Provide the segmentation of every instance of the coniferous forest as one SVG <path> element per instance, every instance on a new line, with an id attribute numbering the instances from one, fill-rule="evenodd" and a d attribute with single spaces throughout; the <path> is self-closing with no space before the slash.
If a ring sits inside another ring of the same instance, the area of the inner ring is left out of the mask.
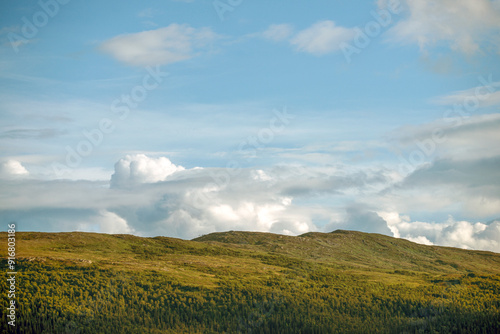
<path id="1" fill-rule="evenodd" d="M 238 232 L 213 233 L 190 241 L 165 237 L 143 238 L 127 235 L 108 235 L 89 233 L 17 233 L 16 326 L 8 326 L 6 319 L 7 299 L 2 299 L 1 333 L 500 333 L 500 254 L 424 245 L 381 235 L 347 231 L 336 231 L 331 233 L 310 233 L 297 237 L 285 236 L 266 233 Z M 7 280 L 1 280 L 2 291 L 8 291 Z"/>

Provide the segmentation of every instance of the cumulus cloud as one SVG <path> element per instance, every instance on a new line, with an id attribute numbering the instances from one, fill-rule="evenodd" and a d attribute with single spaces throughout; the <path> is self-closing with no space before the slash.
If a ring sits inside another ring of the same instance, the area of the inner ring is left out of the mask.
<path id="1" fill-rule="evenodd" d="M 18 161 L 14 160 L 9 160 L 0 164 L 0 178 L 16 178 L 28 176 L 29 174 L 28 170 Z"/>
<path id="2" fill-rule="evenodd" d="M 500 28 L 500 2 L 496 0 L 477 0 L 473 1 L 467 0 L 405 0 L 401 2 L 409 15 L 394 26 L 391 30 L 392 36 L 398 41 L 418 44 L 422 51 L 431 47 L 444 45 L 452 49 L 469 55 L 477 53 L 484 47 L 493 44 L 500 52 L 500 40 L 499 36 Z M 383 5 L 386 1 L 378 1 Z"/>
<path id="3" fill-rule="evenodd" d="M 485 223 L 481 222 L 471 222 L 463 220 L 456 220 L 450 216 L 446 221 L 440 222 L 429 222 L 411 221 L 410 217 L 393 212 L 391 213 L 383 212 L 378 214 L 386 218 L 391 228 L 395 232 L 395 236 L 407 239 L 414 242 L 430 245 L 434 244 L 467 249 L 479 249 L 500 252 L 500 221 L 496 220 Z"/>
<path id="4" fill-rule="evenodd" d="M 419 236 L 415 237 L 407 237 L 406 239 L 413 242 L 425 245 L 433 245 L 435 244 L 426 238 L 427 237 L 422 236 Z"/>
<path id="5" fill-rule="evenodd" d="M 189 170 L 173 175 L 167 182 L 152 184 L 145 184 L 136 189 L 144 196 L 149 196 L 149 203 L 136 208 L 131 211 L 130 207 L 119 206 L 113 209 L 121 216 L 125 217 L 130 224 L 138 229 L 144 230 L 147 225 L 158 234 L 190 238 L 216 231 L 237 230 L 273 232 L 278 233 L 297 234 L 316 229 L 309 216 L 294 211 L 291 198 L 280 194 L 279 189 L 270 189 L 274 182 L 269 179 L 259 179 L 257 183 L 254 176 L 263 174 L 252 170 L 243 169 L 235 171 L 229 177 L 226 169 L 216 168 Z"/>
<path id="6" fill-rule="evenodd" d="M 186 24 L 181 25 L 174 23 L 166 27 L 137 33 L 125 34 L 117 36 L 103 42 L 100 46 L 100 50 L 110 55 L 119 61 L 132 66 L 146 66 L 163 65 L 181 61 L 194 57 L 212 44 L 219 37 L 209 28 L 194 28 Z"/>
<path id="7" fill-rule="evenodd" d="M 341 27 L 336 25 L 335 22 L 328 20 L 318 22 L 307 28 L 299 32 L 290 40 L 290 44 L 295 47 L 298 51 L 310 53 L 316 55 L 322 55 L 334 52 L 340 50 L 341 44 L 349 41 L 355 37 L 355 29 Z"/>
<path id="8" fill-rule="evenodd" d="M 166 180 L 166 178 L 176 172 L 184 170 L 184 167 L 174 165 L 167 157 L 151 158 L 143 154 L 138 154 L 134 155 L 128 155 L 124 158 L 119 160 L 115 165 L 115 171 L 111 179 L 111 187 L 123 187 L 145 183 L 152 183 Z"/>
<path id="9" fill-rule="evenodd" d="M 89 222 L 82 224 L 80 224 L 79 229 L 82 230 L 88 230 L 88 224 L 97 225 L 97 231 L 101 233 L 118 234 L 130 234 L 135 232 L 134 229 L 130 228 L 126 220 L 114 213 L 104 210 L 100 210 L 96 216 Z"/>
<path id="10" fill-rule="evenodd" d="M 376 233 L 388 235 L 392 236 L 393 235 L 387 224 L 387 222 L 379 215 L 377 213 L 362 205 L 356 204 L 358 205 L 351 205 L 346 208 L 347 218 L 345 223 L 348 228 L 354 230 L 371 233 Z"/>

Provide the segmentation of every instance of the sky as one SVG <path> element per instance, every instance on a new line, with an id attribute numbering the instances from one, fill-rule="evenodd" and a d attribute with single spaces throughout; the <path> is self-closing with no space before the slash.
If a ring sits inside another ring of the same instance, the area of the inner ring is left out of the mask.
<path id="1" fill-rule="evenodd" d="M 361 1 L 319 0 L 315 1 L 181 0 L 142 1 L 6 0 L 0 6 L 0 220 L 4 226 L 15 221 L 18 231 L 127 233 L 143 236 L 164 236 L 190 239 L 212 232 L 233 230 L 258 231 L 295 235 L 311 231 L 329 232 L 338 229 L 380 233 L 421 243 L 500 252 L 500 0 L 395 0 Z"/>

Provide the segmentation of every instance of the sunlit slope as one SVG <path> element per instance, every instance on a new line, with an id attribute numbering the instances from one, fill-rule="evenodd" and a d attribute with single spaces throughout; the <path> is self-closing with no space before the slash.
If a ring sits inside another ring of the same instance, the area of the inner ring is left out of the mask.
<path id="1" fill-rule="evenodd" d="M 310 232 L 299 236 L 288 236 L 269 233 L 233 231 L 209 234 L 195 239 L 191 241 L 165 237 L 145 238 L 129 235 L 115 235 L 77 232 L 67 233 L 53 233 L 21 232 L 17 233 L 17 257 L 97 266 L 105 268 L 114 267 L 136 270 L 147 268 L 167 271 L 182 268 L 184 272 L 214 273 L 217 268 L 243 273 L 276 270 L 302 265 L 318 265 L 340 270 L 395 272 L 418 272 L 434 274 L 444 273 L 457 274 L 473 272 L 478 273 L 500 273 L 500 254 L 490 252 L 466 250 L 454 248 L 421 245 L 403 239 L 393 238 L 384 235 L 339 230 L 329 233 Z"/>
<path id="2" fill-rule="evenodd" d="M 258 250 L 306 261 L 312 261 L 347 268 L 354 268 L 370 270 L 405 270 L 429 272 L 481 272 L 500 273 L 500 254 L 490 252 L 465 250 L 455 248 L 423 245 L 404 240 L 383 235 L 350 231 L 338 230 L 330 233 L 310 232 L 297 237 L 255 232 L 231 232 L 214 233 L 200 237 L 193 240 L 209 243 L 213 245 L 233 245 L 236 249 Z"/>

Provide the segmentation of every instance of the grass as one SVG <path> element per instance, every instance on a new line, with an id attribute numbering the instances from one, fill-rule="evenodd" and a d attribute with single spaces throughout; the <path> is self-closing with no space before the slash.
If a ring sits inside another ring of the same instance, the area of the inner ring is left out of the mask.
<path id="1" fill-rule="evenodd" d="M 206 235 L 192 240 L 186 240 L 164 237 L 146 238 L 129 235 L 114 235 L 82 232 L 60 233 L 18 232 L 16 236 L 17 242 L 17 257 L 39 261 L 46 261 L 78 266 L 93 266 L 131 271 L 142 270 L 156 270 L 165 272 L 186 282 L 210 286 L 216 283 L 218 277 L 225 276 L 236 277 L 257 277 L 272 273 L 278 274 L 287 270 L 313 271 L 326 270 L 365 276 L 371 281 L 382 281 L 391 284 L 398 281 L 397 276 L 412 277 L 410 281 L 417 282 L 419 277 L 450 275 L 460 275 L 470 273 L 500 274 L 500 254 L 445 247 L 420 245 L 409 241 L 376 234 L 338 230 L 331 233 L 310 232 L 299 236 L 288 236 L 269 233 L 231 231 Z M 1 238 L 6 238 L 6 233 L 1 233 Z"/>

